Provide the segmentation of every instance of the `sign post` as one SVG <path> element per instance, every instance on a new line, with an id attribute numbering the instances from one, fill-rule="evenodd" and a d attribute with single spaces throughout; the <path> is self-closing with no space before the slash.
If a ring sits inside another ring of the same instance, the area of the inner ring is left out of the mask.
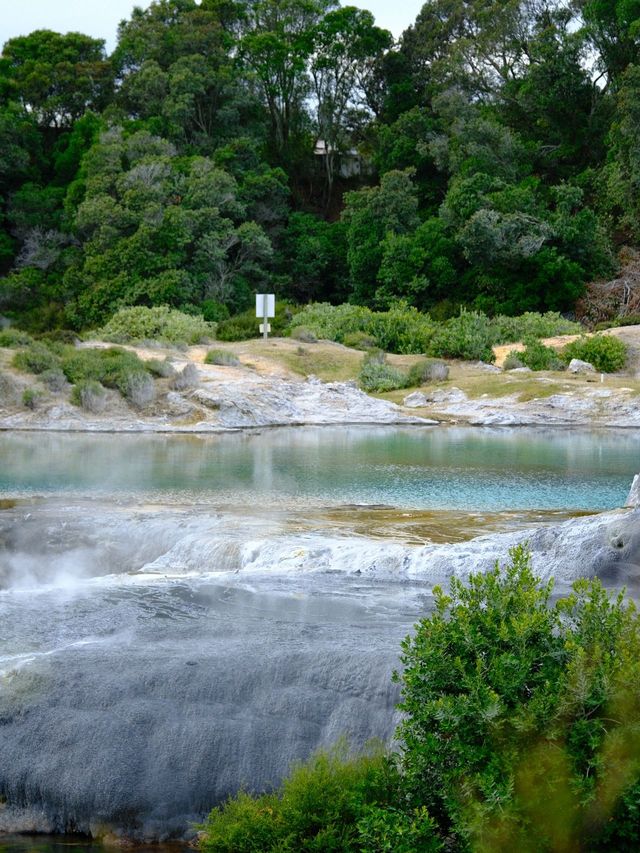
<path id="1" fill-rule="evenodd" d="M 275 317 L 275 294 L 256 294 L 256 317 L 263 320 L 260 326 L 264 341 L 268 339 L 268 333 L 271 329 L 267 319 Z"/>

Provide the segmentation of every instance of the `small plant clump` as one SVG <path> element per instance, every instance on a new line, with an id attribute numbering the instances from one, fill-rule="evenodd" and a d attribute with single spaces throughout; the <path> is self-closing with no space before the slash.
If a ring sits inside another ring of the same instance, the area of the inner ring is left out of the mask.
<path id="1" fill-rule="evenodd" d="M 129 403 L 136 408 L 144 408 L 152 403 L 156 397 L 156 391 L 154 382 L 149 373 L 141 371 L 135 371 L 124 375 L 120 389 L 123 394 Z"/>
<path id="2" fill-rule="evenodd" d="M 240 362 L 237 356 L 231 352 L 219 349 L 217 349 L 208 351 L 204 359 L 204 363 L 213 365 L 224 366 L 238 366 Z"/>
<path id="3" fill-rule="evenodd" d="M 64 373 L 60 367 L 54 367 L 42 372 L 39 377 L 40 381 L 51 391 L 56 393 L 64 391 L 68 388 L 68 382 Z"/>
<path id="4" fill-rule="evenodd" d="M 171 382 L 172 388 L 177 391 L 183 391 L 191 389 L 197 386 L 199 381 L 199 375 L 197 367 L 192 363 L 190 362 L 179 372 L 174 376 Z"/>
<path id="5" fill-rule="evenodd" d="M 172 378 L 176 373 L 175 369 L 169 359 L 166 358 L 162 360 L 158 359 L 151 359 L 144 362 L 144 366 L 150 373 L 159 378 Z"/>
<path id="6" fill-rule="evenodd" d="M 435 359 L 427 359 L 414 364 L 410 369 L 408 375 L 408 387 L 419 386 L 435 382 L 443 382 L 448 380 L 449 376 L 449 368 L 445 362 Z"/>
<path id="7" fill-rule="evenodd" d="M 98 414 L 102 413 L 105 409 L 107 404 L 107 390 L 96 380 L 80 380 L 72 389 L 70 398 L 72 403 L 91 413 Z"/>
<path id="8" fill-rule="evenodd" d="M 292 329 L 291 334 L 292 338 L 301 342 L 310 344 L 317 343 L 318 339 L 312 330 L 305 326 L 297 326 Z"/>
<path id="9" fill-rule="evenodd" d="M 623 341 L 612 335 L 599 334 L 589 337 L 582 337 L 570 343 L 563 349 L 562 356 L 567 363 L 572 359 L 577 359 L 591 363 L 598 372 L 605 373 L 613 373 L 623 369 L 627 360 L 627 347 Z"/>
<path id="10" fill-rule="evenodd" d="M 367 393 L 382 393 L 408 387 L 408 378 L 406 373 L 388 364 L 385 352 L 377 351 L 365 355 L 358 379 L 360 387 Z"/>
<path id="11" fill-rule="evenodd" d="M 512 350 L 506 357 L 503 364 L 503 369 L 506 371 L 518 369 L 522 368 L 525 366 L 521 358 L 522 353 L 520 351 Z"/>
<path id="12" fill-rule="evenodd" d="M 27 388 L 23 390 L 22 398 L 22 402 L 25 407 L 31 410 L 35 410 L 42 397 L 42 392 L 34 388 Z"/>

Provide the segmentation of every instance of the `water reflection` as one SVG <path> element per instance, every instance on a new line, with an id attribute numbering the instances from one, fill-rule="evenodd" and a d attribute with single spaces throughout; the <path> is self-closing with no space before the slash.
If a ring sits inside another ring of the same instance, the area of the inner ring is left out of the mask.
<path id="1" fill-rule="evenodd" d="M 482 511 L 541 509 L 605 510 L 622 505 L 633 474 L 640 469 L 640 437 L 637 433 L 453 428 L 340 428 L 271 430 L 266 432 L 210 436 L 84 435 L 62 434 L 0 434 L 0 491 L 10 495 L 66 493 L 150 497 L 161 495 L 164 500 L 251 504 L 258 507 L 307 503 L 383 505 L 421 509 L 458 509 Z"/>

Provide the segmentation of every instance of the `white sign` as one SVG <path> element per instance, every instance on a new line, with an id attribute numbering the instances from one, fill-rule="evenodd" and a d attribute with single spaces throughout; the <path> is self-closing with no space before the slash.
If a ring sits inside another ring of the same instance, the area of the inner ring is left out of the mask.
<path id="1" fill-rule="evenodd" d="M 264 325 L 262 322 L 259 326 L 259 330 L 261 334 L 264 334 Z M 271 331 L 271 324 L 267 324 L 267 325 L 266 329 L 269 334 Z"/>
<path id="2" fill-rule="evenodd" d="M 275 294 L 256 294 L 256 317 L 262 319 L 275 317 Z"/>

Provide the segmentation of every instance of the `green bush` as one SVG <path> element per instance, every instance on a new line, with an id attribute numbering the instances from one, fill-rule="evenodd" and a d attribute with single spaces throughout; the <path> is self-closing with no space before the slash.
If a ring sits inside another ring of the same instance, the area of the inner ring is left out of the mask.
<path id="1" fill-rule="evenodd" d="M 591 363 L 598 372 L 605 373 L 612 373 L 623 369 L 627 360 L 627 348 L 624 342 L 615 336 L 598 334 L 590 337 L 582 337 L 568 344 L 562 351 L 562 357 L 567 363 L 572 359 L 579 359 Z"/>
<path id="2" fill-rule="evenodd" d="M 622 593 L 611 599 L 598 581 L 578 581 L 569 597 L 552 603 L 552 582 L 542 583 L 533 573 L 526 548 L 513 548 L 509 565 L 483 574 L 472 574 L 467 583 L 453 577 L 448 594 L 438 587 L 434 588 L 434 610 L 402 644 L 401 705 L 403 719 L 396 734 L 402 745 L 402 801 L 405 809 L 426 808 L 452 849 L 513 850 L 562 850 L 598 849 L 599 839 L 622 834 L 612 827 L 617 802 L 623 810 L 627 837 L 637 840 L 639 828 L 640 712 L 640 621 L 633 603 L 625 603 Z M 604 849 L 636 849 L 623 845 Z"/>
<path id="3" fill-rule="evenodd" d="M 82 380 L 72 388 L 70 399 L 73 404 L 78 406 L 89 412 L 99 414 L 105 410 L 107 402 L 107 393 L 105 388 L 96 380 Z"/>
<path id="4" fill-rule="evenodd" d="M 404 354 L 417 354 L 430 353 L 432 346 L 432 340 L 437 328 L 428 315 L 422 314 L 414 308 L 400 304 L 387 311 L 373 314 L 367 331 L 374 337 L 381 349 L 390 352 Z"/>
<path id="5" fill-rule="evenodd" d="M 432 382 L 442 382 L 447 380 L 449 376 L 449 367 L 442 361 L 434 359 L 426 359 L 411 366 L 407 378 L 408 387 L 420 386 Z"/>
<path id="6" fill-rule="evenodd" d="M 204 300 L 201 306 L 202 315 L 207 322 L 218 323 L 229 319 L 230 313 L 226 305 L 222 303 L 211 300 Z"/>
<path id="7" fill-rule="evenodd" d="M 216 323 L 209 323 L 201 316 L 192 316 L 166 306 L 152 307 L 136 306 L 121 309 L 112 317 L 106 325 L 92 333 L 94 337 L 117 343 L 133 343 L 148 340 L 157 340 L 192 345 L 215 339 Z"/>
<path id="8" fill-rule="evenodd" d="M 371 835 L 372 816 L 368 807 L 383 807 L 392 800 L 397 783 L 394 768 L 386 759 L 380 746 L 372 748 L 354 759 L 343 742 L 329 751 L 319 751 L 306 762 L 297 764 L 276 792 L 254 798 L 243 792 L 209 814 L 200 847 L 204 853 L 333 853 L 382 849 L 371 846 L 363 847 L 359 842 L 359 821 L 363 819 L 363 832 Z"/>
<path id="9" fill-rule="evenodd" d="M 109 388 L 116 388 L 125 394 L 126 390 L 127 377 L 133 373 L 145 373 L 145 366 L 135 353 L 116 347 L 111 347 L 106 349 L 92 348 L 87 348 L 70 351 L 62 360 L 62 370 L 69 381 L 74 384 L 84 381 L 94 380 Z"/>
<path id="10" fill-rule="evenodd" d="M 241 363 L 234 353 L 224 350 L 216 349 L 208 351 L 205 357 L 204 362 L 208 364 L 223 366 L 237 366 Z"/>
<path id="11" fill-rule="evenodd" d="M 12 360 L 12 365 L 16 368 L 22 371 L 35 374 L 40 374 L 46 371 L 60 367 L 60 359 L 48 346 L 43 343 L 35 341 L 27 349 L 23 349 L 16 352 Z"/>
<path id="12" fill-rule="evenodd" d="M 462 310 L 460 315 L 447 321 L 436 328 L 427 353 L 436 357 L 455 358 L 470 360 L 479 360 L 487 362 L 494 362 L 495 358 L 492 348 L 495 342 L 495 335 L 489 319 L 483 314 L 479 312 L 471 312 Z"/>
<path id="13" fill-rule="evenodd" d="M 358 378 L 359 385 L 366 393 L 382 393 L 408 387 L 409 381 L 407 374 L 388 364 L 385 353 L 378 351 L 365 355 Z"/>
<path id="14" fill-rule="evenodd" d="M 0 348 L 15 348 L 33 345 L 33 338 L 28 333 L 21 330 L 10 327 L 5 329 L 0 330 Z"/>
<path id="15" fill-rule="evenodd" d="M 566 319 L 556 312 L 548 312 L 544 314 L 528 312 L 516 317 L 498 315 L 491 320 L 491 326 L 494 331 L 494 344 L 501 344 L 521 342 L 529 338 L 546 338 L 569 334 L 580 334 L 584 328 L 578 323 Z"/>
<path id="16" fill-rule="evenodd" d="M 22 388 L 11 375 L 5 373 L 0 370 L 0 407 L 4 406 L 17 404 L 21 398 Z"/>
<path id="17" fill-rule="evenodd" d="M 534 371 L 555 370 L 564 370 L 566 366 L 559 357 L 555 349 L 546 346 L 539 341 L 533 340 L 528 340 L 524 351 L 518 353 L 516 358 L 524 365 Z"/>
<path id="18" fill-rule="evenodd" d="M 344 336 L 343 343 L 347 347 L 366 351 L 379 348 L 379 344 L 371 334 L 361 331 L 349 333 Z"/>
<path id="19" fill-rule="evenodd" d="M 348 304 L 334 306 L 327 303 L 314 303 L 303 308 L 295 317 L 295 325 L 305 327 L 312 331 L 318 339 L 344 343 L 347 335 L 357 332 L 370 333 L 370 327 L 373 313 L 369 308 Z"/>

